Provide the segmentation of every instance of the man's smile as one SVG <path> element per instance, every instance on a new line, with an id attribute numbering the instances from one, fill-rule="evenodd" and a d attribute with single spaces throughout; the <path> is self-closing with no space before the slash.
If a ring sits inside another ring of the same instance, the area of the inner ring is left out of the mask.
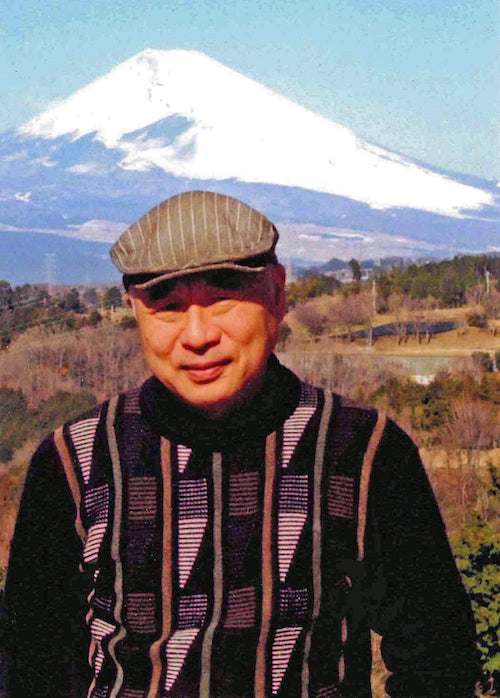
<path id="1" fill-rule="evenodd" d="M 230 359 L 225 359 L 223 360 L 184 365 L 183 368 L 188 374 L 191 380 L 196 383 L 201 383 L 210 382 L 219 377 L 223 370 L 231 361 Z"/>

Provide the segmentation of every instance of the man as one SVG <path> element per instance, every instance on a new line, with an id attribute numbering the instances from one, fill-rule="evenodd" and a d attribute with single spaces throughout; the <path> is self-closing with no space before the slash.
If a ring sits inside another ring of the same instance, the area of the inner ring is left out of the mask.
<path id="1" fill-rule="evenodd" d="M 413 442 L 396 426 L 373 411 L 301 382 L 272 356 L 285 308 L 284 271 L 275 258 L 276 229 L 263 215 L 232 198 L 212 192 L 185 192 L 160 204 L 124 232 L 112 249 L 112 258 L 124 275 L 127 301 L 136 316 L 143 351 L 154 376 L 137 389 L 115 398 L 55 431 L 39 448 L 30 466 L 13 543 L 6 594 L 11 658 L 10 696 L 165 697 L 210 698 L 370 696 L 370 628 L 382 635 L 382 652 L 390 674 L 386 692 L 395 697 L 471 698 L 476 664 L 472 614 L 447 542 L 444 527 Z"/>

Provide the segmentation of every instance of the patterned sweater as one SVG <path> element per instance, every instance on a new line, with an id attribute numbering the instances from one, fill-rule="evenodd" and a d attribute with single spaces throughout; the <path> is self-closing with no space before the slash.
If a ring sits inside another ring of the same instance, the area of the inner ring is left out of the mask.
<path id="1" fill-rule="evenodd" d="M 390 421 L 386 423 L 377 413 L 303 383 L 272 358 L 262 391 L 222 423 L 209 422 L 179 403 L 154 377 L 139 389 L 123 394 L 60 428 L 42 444 L 32 460 L 12 547 L 6 593 L 8 647 L 11 658 L 8 696 L 87 696 L 98 698 L 208 697 L 229 698 L 371 696 L 370 628 L 382 635 L 384 661 L 391 672 L 386 689 L 393 696 L 470 698 L 473 694 L 475 663 L 473 622 L 470 607 L 454 564 L 437 507 L 413 442 Z"/>

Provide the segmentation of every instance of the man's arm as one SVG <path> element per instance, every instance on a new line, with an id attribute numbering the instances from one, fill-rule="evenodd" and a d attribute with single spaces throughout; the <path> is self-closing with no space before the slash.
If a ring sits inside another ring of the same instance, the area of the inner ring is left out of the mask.
<path id="1" fill-rule="evenodd" d="M 386 690 L 392 697 L 433 698 L 472 698 L 477 674 L 477 652 L 475 642 L 475 626 L 470 604 L 454 562 L 441 517 L 416 447 L 403 431 L 389 421 L 375 460 L 370 487 L 366 543 L 366 598 L 372 610 L 372 628 L 382 636 L 382 653 L 386 666 L 392 673 L 387 682 Z"/>
<path id="2" fill-rule="evenodd" d="M 26 480 L 11 548 L 5 595 L 6 644 L 8 663 L 7 698 L 80 696 L 85 694 L 90 682 L 87 660 L 89 642 L 85 622 L 85 608 L 86 594 L 79 568 L 81 556 L 81 543 L 74 528 L 75 506 L 61 463 L 50 436 L 41 445 L 32 459 Z"/>

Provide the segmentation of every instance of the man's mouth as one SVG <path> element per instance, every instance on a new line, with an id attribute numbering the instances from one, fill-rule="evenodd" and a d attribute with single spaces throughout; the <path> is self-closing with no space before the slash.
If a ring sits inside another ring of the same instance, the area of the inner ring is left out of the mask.
<path id="1" fill-rule="evenodd" d="M 206 362 L 202 362 L 194 364 L 188 364 L 183 367 L 187 372 L 191 380 L 196 383 L 201 383 L 210 382 L 219 377 L 225 366 L 231 362 L 228 358 L 224 360 Z"/>

